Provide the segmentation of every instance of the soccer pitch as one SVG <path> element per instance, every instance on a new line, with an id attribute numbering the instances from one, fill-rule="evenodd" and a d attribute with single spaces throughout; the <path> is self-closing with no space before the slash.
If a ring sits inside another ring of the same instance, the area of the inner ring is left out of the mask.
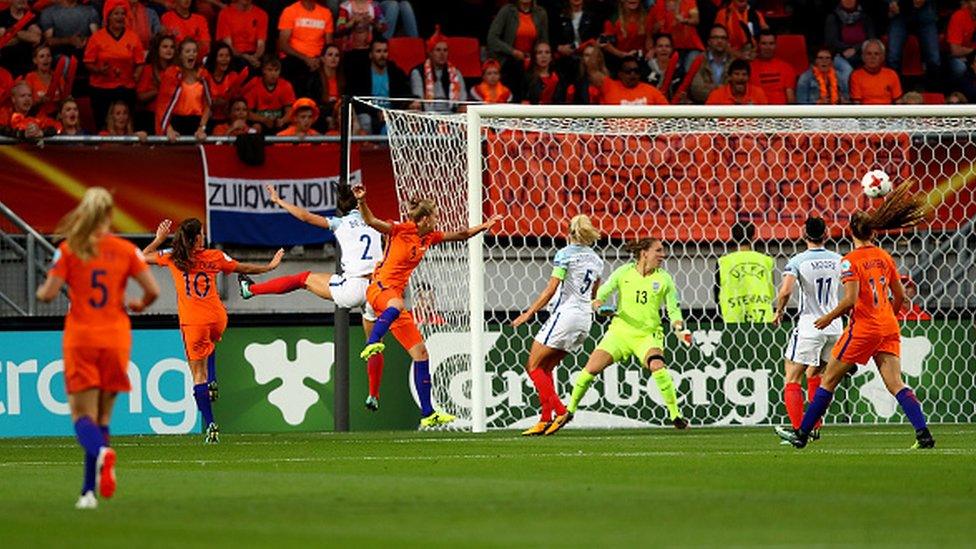
<path id="1" fill-rule="evenodd" d="M 486 435 L 447 432 L 278 435 L 225 435 L 219 445 L 203 446 L 201 436 L 117 437 L 119 490 L 93 512 L 73 509 L 81 479 L 81 451 L 72 438 L 0 440 L 0 543 L 4 548 L 65 546 L 130 547 L 370 546 L 479 547 L 547 546 L 626 547 L 661 545 L 776 545 L 971 546 L 976 510 L 976 425 L 934 426 L 938 447 L 930 451 L 909 451 L 914 436 L 909 426 L 827 427 L 823 438 L 803 451 L 781 446 L 770 428 L 694 429 L 688 433 L 662 429 L 602 431 L 568 430 L 549 438 L 522 438 L 511 432 L 492 432 Z"/>

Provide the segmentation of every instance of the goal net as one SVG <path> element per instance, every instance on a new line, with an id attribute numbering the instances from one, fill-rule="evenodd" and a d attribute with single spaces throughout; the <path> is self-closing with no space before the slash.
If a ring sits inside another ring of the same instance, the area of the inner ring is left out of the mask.
<path id="1" fill-rule="evenodd" d="M 736 248 L 729 240 L 732 226 L 746 221 L 756 229 L 753 248 L 775 258 L 777 288 L 787 259 L 803 250 L 802 224 L 809 215 L 824 217 L 832 235 L 826 246 L 842 254 L 852 249 L 845 231 L 850 214 L 873 206 L 860 187 L 861 176 L 871 169 L 886 170 L 895 184 L 909 179 L 935 211 L 931 222 L 916 230 L 881 236 L 879 244 L 893 254 L 908 284 L 914 310 L 902 325 L 902 369 L 932 422 L 970 422 L 976 418 L 976 382 L 970 363 L 974 354 L 974 215 L 976 211 L 976 121 L 972 107 L 949 107 L 723 108 L 535 107 L 503 105 L 470 107 L 467 114 L 452 115 L 386 110 L 398 198 L 433 197 L 439 204 L 442 228 L 455 231 L 495 213 L 505 216 L 499 228 L 481 239 L 434 247 L 412 277 L 409 295 L 430 349 L 435 404 L 460 418 L 459 427 L 476 430 L 522 428 L 537 422 L 538 402 L 524 367 L 534 337 L 548 315 L 545 311 L 515 330 L 509 324 L 546 286 L 555 252 L 564 245 L 570 217 L 587 213 L 604 236 L 595 247 L 607 264 L 603 278 L 630 258 L 621 245 L 628 239 L 645 236 L 663 237 L 668 255 L 664 265 L 675 281 L 694 344 L 687 350 L 668 334 L 664 351 L 676 385 L 681 411 L 695 425 L 759 425 L 788 423 L 782 401 L 784 348 L 795 324 L 795 313 L 782 324 L 723 322 L 716 299 L 717 259 Z M 573 427 L 634 427 L 666 425 L 667 412 L 653 380 L 636 360 L 608 367 L 583 399 Z M 829 423 L 884 423 L 904 420 L 871 363 L 843 382 L 825 421 Z M 583 349 L 567 357 L 555 371 L 557 392 L 566 401 L 577 373 L 609 324 L 597 320 Z"/>

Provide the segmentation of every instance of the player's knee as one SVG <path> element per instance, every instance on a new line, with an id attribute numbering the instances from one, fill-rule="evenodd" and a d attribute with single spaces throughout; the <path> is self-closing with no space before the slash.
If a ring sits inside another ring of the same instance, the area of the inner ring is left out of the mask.
<path id="1" fill-rule="evenodd" d="M 424 343 L 419 343 L 411 348 L 409 352 L 411 358 L 415 361 L 419 361 L 428 360 L 429 356 L 428 351 Z"/>
<path id="2" fill-rule="evenodd" d="M 663 369 L 666 366 L 663 355 L 658 353 L 649 355 L 646 359 L 645 363 L 650 371 L 653 372 Z"/>

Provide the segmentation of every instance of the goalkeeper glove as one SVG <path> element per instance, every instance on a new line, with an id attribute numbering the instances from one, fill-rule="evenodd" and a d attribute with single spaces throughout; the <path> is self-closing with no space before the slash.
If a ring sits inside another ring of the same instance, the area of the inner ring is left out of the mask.
<path id="1" fill-rule="evenodd" d="M 604 304 L 599 307 L 597 311 L 598 315 L 602 316 L 606 316 L 606 317 L 615 315 L 616 309 L 615 305 L 611 304 Z"/>
<path id="2" fill-rule="evenodd" d="M 689 348 L 692 344 L 693 340 L 691 331 L 685 328 L 682 322 L 674 322 L 673 327 L 676 337 L 684 344 Z"/>

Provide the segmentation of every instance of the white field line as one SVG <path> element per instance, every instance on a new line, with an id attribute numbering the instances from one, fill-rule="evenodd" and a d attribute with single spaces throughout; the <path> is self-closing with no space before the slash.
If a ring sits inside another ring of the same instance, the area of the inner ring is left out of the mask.
<path id="1" fill-rule="evenodd" d="M 523 443 L 526 439 L 513 430 L 511 437 L 501 438 L 473 435 L 465 437 L 427 437 L 384 439 L 341 439 L 329 440 L 335 434 L 329 433 L 320 434 L 309 433 L 313 438 L 303 440 L 271 439 L 276 435 L 232 434 L 224 436 L 232 446 L 273 446 L 313 444 L 323 440 L 338 444 L 356 445 L 377 444 L 448 443 Z M 633 435 L 564 437 L 557 440 L 591 441 L 646 440 L 672 436 L 669 430 L 662 429 Z M 910 427 L 905 429 L 886 431 L 824 431 L 825 438 L 867 437 L 903 437 L 912 435 Z M 192 443 L 184 442 L 162 442 L 173 435 L 161 435 L 159 443 L 151 436 L 140 436 L 137 442 L 116 442 L 111 445 L 116 448 L 131 447 L 147 448 L 168 447 L 193 447 Z M 13 449 L 78 448 L 77 443 L 61 443 L 51 444 L 33 443 L 8 445 L 0 441 L 0 448 Z M 672 437 L 684 439 L 702 439 L 713 438 L 716 434 L 674 433 Z M 945 431 L 936 429 L 934 434 L 938 436 L 952 436 L 976 434 L 974 430 Z M 742 435 L 766 434 L 763 430 L 751 428 Z M 267 438 L 267 440 L 248 441 L 236 439 L 258 437 Z M 192 437 L 198 434 L 175 435 L 181 437 Z M 772 433 L 771 426 L 768 433 Z M 572 429 L 566 431 L 572 433 Z"/>
<path id="2" fill-rule="evenodd" d="M 122 465 L 192 464 L 205 465 L 216 464 L 277 463 L 309 463 L 375 461 L 406 462 L 452 460 L 484 460 L 542 458 L 560 457 L 565 458 L 636 458 L 681 457 L 742 456 L 756 456 L 781 455 L 794 452 L 791 448 L 780 449 L 731 451 L 689 451 L 583 452 L 528 453 L 506 454 L 451 454 L 408 456 L 336 456 L 218 459 L 145 459 L 123 460 Z M 863 450 L 841 449 L 806 450 L 804 454 L 826 455 L 888 456 L 895 455 L 927 456 L 932 455 L 955 455 L 976 456 L 976 448 L 970 449 L 938 449 L 923 451 L 917 451 L 906 449 L 883 449 Z M 76 466 L 79 460 L 65 461 L 46 461 L 2 462 L 0 467 L 35 466 Z"/>

